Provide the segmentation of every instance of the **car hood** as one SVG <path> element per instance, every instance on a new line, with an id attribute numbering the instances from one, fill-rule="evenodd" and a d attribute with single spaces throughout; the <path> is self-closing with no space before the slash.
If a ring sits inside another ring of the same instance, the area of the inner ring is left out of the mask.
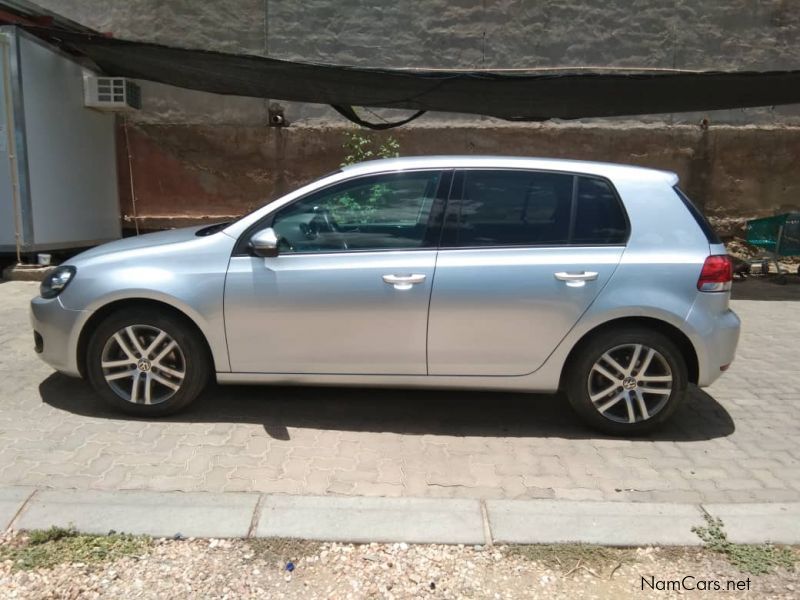
<path id="1" fill-rule="evenodd" d="M 79 254 L 69 261 L 70 264 L 109 254 L 178 243 L 197 239 L 196 232 L 209 226 L 205 225 L 170 230 L 140 235 L 121 239 L 98 246 Z"/>

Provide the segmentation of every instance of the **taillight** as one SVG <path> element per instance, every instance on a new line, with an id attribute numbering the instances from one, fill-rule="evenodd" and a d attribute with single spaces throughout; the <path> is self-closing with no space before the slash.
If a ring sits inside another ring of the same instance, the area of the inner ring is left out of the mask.
<path id="1" fill-rule="evenodd" d="M 727 291 L 731 289 L 733 274 L 732 261 L 728 255 L 713 255 L 706 258 L 699 278 L 697 284 L 697 289 L 704 292 L 718 292 Z"/>

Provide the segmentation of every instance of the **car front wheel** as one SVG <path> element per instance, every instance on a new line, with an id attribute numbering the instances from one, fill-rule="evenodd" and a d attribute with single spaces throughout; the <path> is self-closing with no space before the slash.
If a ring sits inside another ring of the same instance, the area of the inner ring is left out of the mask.
<path id="1" fill-rule="evenodd" d="M 565 386 L 569 401 L 580 417 L 591 427 L 610 435 L 635 435 L 647 433 L 659 427 L 672 415 L 686 395 L 688 375 L 685 360 L 675 344 L 660 332 L 638 327 L 630 327 L 602 332 L 593 338 L 578 351 L 567 374 Z"/>
<path id="2" fill-rule="evenodd" d="M 181 318 L 150 309 L 131 309 L 110 315 L 97 328 L 89 341 L 86 359 L 88 377 L 92 385 L 107 403 L 129 414 L 145 417 L 162 416 L 173 413 L 185 407 L 197 397 L 208 381 L 210 361 L 204 344 L 197 331 Z"/>

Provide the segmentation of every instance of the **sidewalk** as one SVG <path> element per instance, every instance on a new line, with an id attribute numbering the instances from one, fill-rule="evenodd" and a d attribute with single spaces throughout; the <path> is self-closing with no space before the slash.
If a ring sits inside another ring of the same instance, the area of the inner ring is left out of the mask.
<path id="1" fill-rule="evenodd" d="M 494 500 L 277 495 L 250 493 L 157 492 L 137 491 L 103 492 L 6 487 L 0 489 L 0 525 L 4 529 L 45 529 L 52 526 L 73 527 L 82 532 L 103 534 L 113 531 L 162 537 L 201 537 L 220 538 L 277 537 L 346 542 L 391 542 L 464 544 L 523 543 L 527 544 L 572 542 L 616 546 L 677 545 L 698 545 L 700 541 L 690 528 L 705 524 L 704 514 L 721 518 L 732 543 L 759 543 L 800 544 L 800 503 L 768 504 L 688 504 L 538 500 Z"/>

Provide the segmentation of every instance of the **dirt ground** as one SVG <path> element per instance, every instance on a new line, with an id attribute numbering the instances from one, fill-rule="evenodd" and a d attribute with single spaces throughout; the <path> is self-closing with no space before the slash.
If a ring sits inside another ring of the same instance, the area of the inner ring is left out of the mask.
<path id="1" fill-rule="evenodd" d="M 778 279 L 773 275 L 765 276 L 750 276 L 743 280 L 735 279 L 732 290 L 732 298 L 736 300 L 751 300 L 800 301 L 800 276 L 793 274 L 788 274 L 784 284 L 779 283 Z"/>
<path id="2" fill-rule="evenodd" d="M 161 540 L 148 540 L 144 549 L 138 544 L 120 546 L 127 555 L 100 561 L 91 560 L 92 540 L 79 542 L 84 562 L 64 562 L 46 567 L 44 554 L 28 556 L 25 569 L 7 554 L 0 562 L 0 598 L 132 598 L 294 598 L 308 600 L 319 598 L 353 599 L 368 598 L 503 598 L 611 598 L 616 599 L 650 597 L 797 598 L 800 585 L 798 573 L 782 568 L 763 575 L 743 573 L 718 554 L 698 548 L 637 548 L 619 549 L 585 546 L 461 546 L 386 544 L 355 545 L 288 540 Z M 0 540 L 0 549 L 22 543 L 25 538 L 13 533 Z M 79 546 L 61 547 L 56 561 L 66 561 Z"/>

